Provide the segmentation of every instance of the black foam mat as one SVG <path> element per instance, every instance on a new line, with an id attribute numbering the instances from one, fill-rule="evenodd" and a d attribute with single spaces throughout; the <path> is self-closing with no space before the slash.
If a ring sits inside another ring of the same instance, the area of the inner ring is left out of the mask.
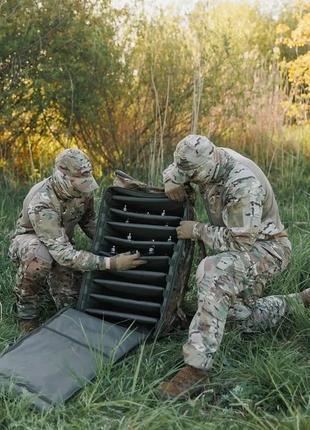
<path id="1" fill-rule="evenodd" d="M 106 250 L 111 250 L 111 247 L 116 246 L 119 253 L 131 251 L 141 251 L 142 255 L 149 252 L 150 248 L 154 248 L 154 255 L 172 255 L 175 246 L 175 242 L 166 241 L 148 240 L 142 241 L 125 239 L 114 236 L 107 236 L 109 235 L 103 237 L 102 248 Z M 105 243 L 108 242 L 108 244 Z"/>
<path id="2" fill-rule="evenodd" d="M 142 284 L 138 284 L 130 282 L 126 282 L 114 280 L 104 279 L 94 279 L 92 289 L 89 298 L 93 297 L 92 296 L 92 291 L 96 292 L 108 291 L 117 293 L 122 296 L 130 296 L 142 298 L 149 298 L 160 299 L 163 295 L 164 288 L 152 285 Z M 95 288 L 97 284 L 100 288 Z"/>
<path id="3" fill-rule="evenodd" d="M 145 271 L 151 270 L 149 271 L 161 271 L 167 273 L 169 269 L 170 262 L 170 258 L 167 256 L 156 256 L 142 255 L 141 258 L 144 262 L 143 269 Z M 112 253 L 103 251 L 99 251 L 99 255 L 110 257 Z"/>
<path id="4" fill-rule="evenodd" d="M 57 404 L 62 403 L 71 397 L 95 377 L 102 364 L 117 361 L 144 340 L 147 336 L 147 331 L 143 331 L 132 328 L 127 328 L 110 323 L 73 309 L 66 309 L 52 318 L 39 329 L 24 337 L 4 354 L 0 360 L 0 378 L 1 386 L 12 390 L 17 394 L 21 394 L 27 397 L 33 405 L 41 409 L 45 409 Z"/>
<path id="5" fill-rule="evenodd" d="M 124 212 L 123 210 L 110 208 L 110 211 L 114 219 L 119 221 L 123 220 L 131 222 L 135 222 L 143 224 L 162 225 L 174 226 L 174 227 L 178 226 L 182 218 L 181 217 L 165 215 L 165 216 L 147 213 L 143 213 L 131 212 L 128 211 Z"/>
<path id="6" fill-rule="evenodd" d="M 123 233 L 126 239 L 130 233 L 131 237 L 131 240 L 142 240 L 146 238 L 152 236 L 153 240 L 159 241 L 163 240 L 166 242 L 168 237 L 172 242 L 177 240 L 175 227 L 152 225 L 135 223 L 126 223 L 111 221 L 106 224 L 121 235 Z"/>
<path id="7" fill-rule="evenodd" d="M 166 197 L 161 198 L 153 197 L 140 197 L 142 196 L 133 197 L 129 196 L 127 195 L 115 195 L 111 198 L 114 204 L 119 207 L 126 205 L 126 209 L 130 211 L 131 209 L 134 211 L 141 212 L 141 202 L 144 206 L 149 211 L 155 214 L 160 214 L 164 211 L 169 213 L 169 215 L 177 216 L 180 212 L 180 203 L 170 200 Z"/>
<path id="8" fill-rule="evenodd" d="M 99 303 L 101 301 L 105 303 L 106 306 L 110 306 L 119 310 L 122 310 L 122 308 L 130 308 L 134 312 L 142 312 L 147 315 L 159 315 L 160 311 L 161 304 L 159 303 L 142 300 L 136 300 L 104 294 L 97 294 L 93 293 L 95 294 L 91 294 L 91 297 L 98 299 Z"/>
<path id="9" fill-rule="evenodd" d="M 80 309 L 103 318 L 108 321 L 117 321 L 125 325 L 134 320 L 137 325 L 142 327 L 149 326 L 149 331 L 161 327 L 173 287 L 172 282 L 175 278 L 175 274 L 182 271 L 180 256 L 186 248 L 185 241 L 177 240 L 176 229 L 182 219 L 188 219 L 188 205 L 167 199 L 164 193 L 142 192 L 113 187 L 106 191 L 100 208 L 96 238 L 93 247 L 94 252 L 104 256 L 112 256 L 119 253 L 139 251 L 142 259 L 146 262 L 145 266 L 141 266 L 137 269 L 118 272 L 96 272 L 90 273 L 85 277 L 79 304 Z M 150 309 L 156 310 L 156 320 Z M 148 302 L 149 306 L 143 306 L 143 302 Z"/>

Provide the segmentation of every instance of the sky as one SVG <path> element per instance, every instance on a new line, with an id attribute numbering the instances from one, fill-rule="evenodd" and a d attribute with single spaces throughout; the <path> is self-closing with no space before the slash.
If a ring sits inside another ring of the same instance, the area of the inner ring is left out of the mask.
<path id="1" fill-rule="evenodd" d="M 147 9 L 151 9 L 149 10 L 168 7 L 172 7 L 181 12 L 186 12 L 192 9 L 195 4 L 198 0 L 184 0 L 186 1 L 178 0 L 145 0 L 144 2 Z M 136 2 L 133 0 L 112 0 L 112 4 L 116 6 L 133 5 Z"/>
<path id="2" fill-rule="evenodd" d="M 160 9 L 158 8 L 172 7 L 177 11 L 183 13 L 190 11 L 198 0 L 144 0 L 146 10 L 151 12 Z M 277 15 L 280 9 L 286 4 L 292 3 L 293 0 L 231 0 L 237 2 L 244 1 L 252 4 L 257 3 L 261 8 L 261 9 L 274 15 Z M 117 7 L 121 7 L 127 5 L 134 6 L 136 0 L 112 0 L 112 4 Z"/>

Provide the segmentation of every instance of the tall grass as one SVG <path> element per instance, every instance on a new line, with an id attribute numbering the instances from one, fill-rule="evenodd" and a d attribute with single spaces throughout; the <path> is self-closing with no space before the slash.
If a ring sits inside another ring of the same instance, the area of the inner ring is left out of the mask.
<path id="1" fill-rule="evenodd" d="M 206 135 L 218 146 L 229 147 L 236 150 L 249 157 L 259 164 L 268 176 L 279 177 L 291 185 L 297 181 L 297 176 L 304 179 L 304 171 L 310 159 L 310 125 L 291 125 L 287 117 L 287 110 L 292 101 L 285 76 L 283 76 L 277 63 L 258 67 L 254 75 L 252 85 L 243 88 L 243 92 L 235 99 L 229 94 L 218 103 L 214 100 L 214 107 L 207 112 L 201 112 L 201 99 L 204 80 L 198 63 L 194 73 L 192 95 L 192 122 L 188 126 L 187 134 L 193 133 Z M 168 81 L 165 105 L 160 105 L 154 78 L 152 74 L 153 88 L 154 92 L 155 116 L 154 136 L 149 147 L 150 151 L 149 156 L 141 159 L 138 166 L 128 166 L 130 173 L 144 176 L 149 183 L 158 185 L 162 183 L 162 169 L 173 159 L 172 153 L 180 138 L 175 138 L 171 142 L 170 131 L 166 129 L 167 110 L 169 106 L 169 99 L 174 95 L 169 93 L 170 87 Z M 188 122 L 184 115 L 184 123 Z"/>

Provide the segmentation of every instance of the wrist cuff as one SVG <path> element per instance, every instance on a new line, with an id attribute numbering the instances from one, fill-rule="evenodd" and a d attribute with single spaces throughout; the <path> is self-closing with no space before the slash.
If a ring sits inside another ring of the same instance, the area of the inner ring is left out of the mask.
<path id="1" fill-rule="evenodd" d="M 192 239 L 194 239 L 195 240 L 200 239 L 200 231 L 199 226 L 200 228 L 201 223 L 197 222 L 193 225 L 192 234 Z"/>
<path id="2" fill-rule="evenodd" d="M 95 271 L 96 270 L 100 270 L 100 271 L 109 269 L 108 268 L 108 265 L 107 260 L 110 260 L 110 258 L 103 257 L 99 256 L 97 256 L 96 267 Z"/>

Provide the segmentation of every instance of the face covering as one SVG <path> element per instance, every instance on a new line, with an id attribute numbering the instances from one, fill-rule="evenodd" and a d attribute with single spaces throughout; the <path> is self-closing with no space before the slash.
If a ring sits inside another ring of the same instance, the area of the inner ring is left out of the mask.
<path id="1" fill-rule="evenodd" d="M 71 182 L 70 177 L 63 173 L 60 169 L 56 168 L 54 168 L 52 176 L 52 179 L 53 187 L 56 193 L 59 197 L 60 198 L 64 200 L 81 197 L 83 193 L 75 189 Z"/>

